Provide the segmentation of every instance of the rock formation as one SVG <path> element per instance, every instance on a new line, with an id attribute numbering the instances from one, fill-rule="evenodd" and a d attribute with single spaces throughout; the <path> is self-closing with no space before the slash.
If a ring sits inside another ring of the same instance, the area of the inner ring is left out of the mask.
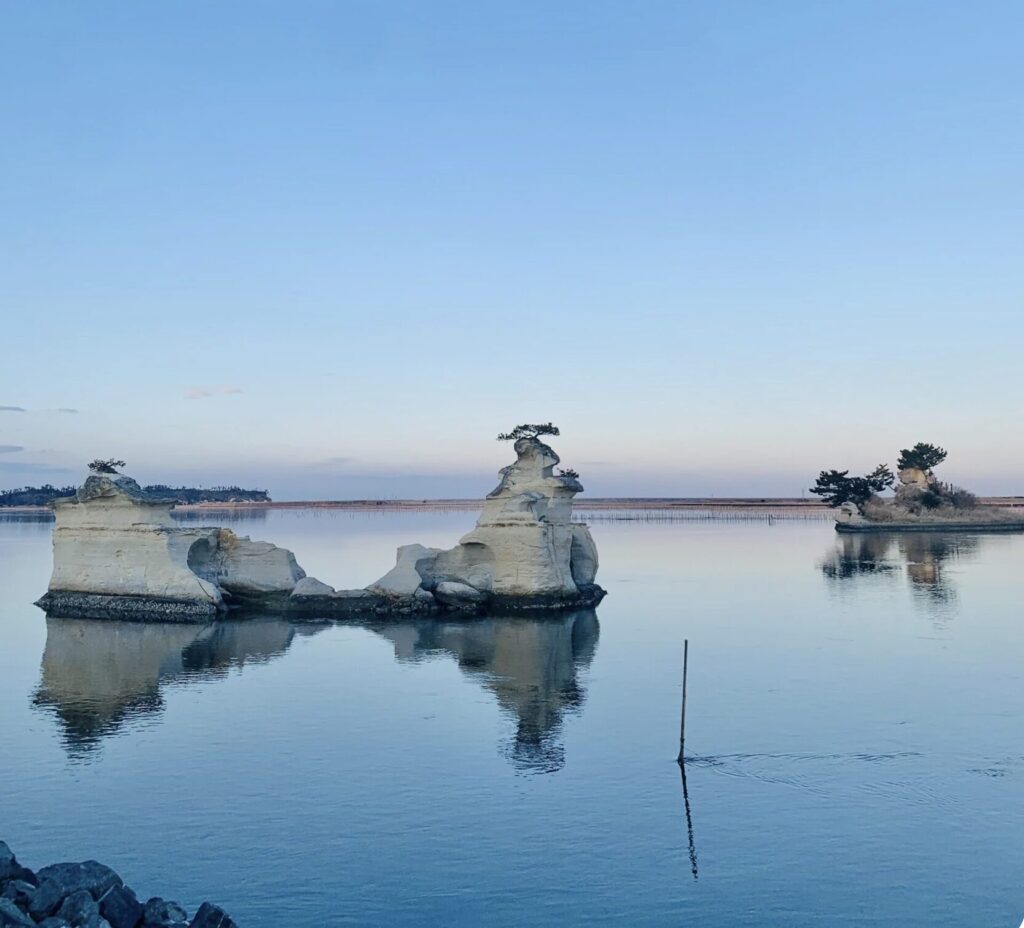
<path id="1" fill-rule="evenodd" d="M 56 500 L 51 505 L 57 518 L 53 537 L 54 567 L 47 593 L 38 604 L 52 614 L 104 618 L 156 618 L 173 621 L 202 621 L 225 610 L 229 605 L 286 597 L 305 575 L 290 552 L 267 543 L 251 541 L 222 528 L 180 526 L 170 517 L 174 501 L 150 496 L 132 478 L 118 474 L 90 474 L 75 496 Z"/>
<path id="2" fill-rule="evenodd" d="M 443 550 L 415 544 L 399 547 L 396 566 L 366 589 L 340 591 L 304 573 L 289 550 L 236 535 L 228 529 L 180 524 L 171 517 L 174 500 L 151 497 L 131 478 L 115 473 L 92 474 L 73 497 L 55 500 L 54 569 L 47 593 L 36 603 L 52 615 L 85 618 L 143 618 L 201 623 L 233 607 L 276 611 L 321 618 L 430 614 L 448 611 L 480 613 L 488 609 L 568 609 L 596 605 L 606 594 L 595 582 L 599 556 L 587 526 L 572 521 L 572 499 L 582 488 L 574 472 L 554 474 L 559 457 L 537 437 L 522 437 L 515 442 L 516 462 L 502 470 L 499 486 L 488 495 L 476 527 L 452 549 Z"/>
<path id="3" fill-rule="evenodd" d="M 396 566 L 367 589 L 370 594 L 395 601 L 433 603 L 451 609 L 477 611 L 485 605 L 508 609 L 562 608 L 596 604 L 605 594 L 594 582 L 598 566 L 597 549 L 586 525 L 571 522 L 573 497 L 583 489 L 575 474 L 553 474 L 560 457 L 538 438 L 527 437 L 515 441 L 516 462 L 502 469 L 500 483 L 487 497 L 476 527 L 452 549 L 443 550 L 408 544 L 398 549 Z M 303 595 L 298 590 L 292 599 Z"/>
<path id="4" fill-rule="evenodd" d="M 186 910 L 176 903 L 155 896 L 143 904 L 135 893 L 114 870 L 94 860 L 52 864 L 35 871 L 21 865 L 7 844 L 0 840 L 0 926 L 18 928 L 102 928 L 237 928 L 237 924 L 223 909 L 208 902 L 203 902 L 190 921 Z"/>

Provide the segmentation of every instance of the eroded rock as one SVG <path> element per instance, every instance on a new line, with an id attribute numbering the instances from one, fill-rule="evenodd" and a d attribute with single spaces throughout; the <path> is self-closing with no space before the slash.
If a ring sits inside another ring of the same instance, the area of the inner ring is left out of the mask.
<path id="1" fill-rule="evenodd" d="M 456 547 L 445 551 L 411 544 L 399 548 L 396 567 L 367 589 L 397 599 L 408 599 L 421 590 L 432 592 L 441 605 L 462 610 L 492 602 L 507 608 L 566 608 L 597 603 L 605 593 L 594 583 L 598 566 L 597 550 L 587 526 L 572 522 L 572 499 L 582 488 L 574 473 L 554 474 L 559 458 L 552 448 L 536 438 L 522 438 L 515 442 L 516 462 L 501 470 L 501 483 L 488 496 L 476 527 L 461 539 Z"/>

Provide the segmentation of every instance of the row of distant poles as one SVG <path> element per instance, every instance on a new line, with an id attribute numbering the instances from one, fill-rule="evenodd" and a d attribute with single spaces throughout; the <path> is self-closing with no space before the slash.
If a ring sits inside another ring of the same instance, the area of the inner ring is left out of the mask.
<path id="1" fill-rule="evenodd" d="M 684 639 L 683 668 L 679 748 L 677 760 L 680 769 L 682 784 L 689 845 L 689 856 L 692 876 L 696 880 L 698 876 L 698 863 L 694 840 L 692 818 L 687 785 L 685 766 L 685 737 L 686 715 L 688 663 L 688 639 Z"/>

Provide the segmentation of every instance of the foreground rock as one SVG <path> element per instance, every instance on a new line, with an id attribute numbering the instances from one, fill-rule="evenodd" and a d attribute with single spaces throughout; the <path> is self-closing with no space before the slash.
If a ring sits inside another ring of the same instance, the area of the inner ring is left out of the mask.
<path id="1" fill-rule="evenodd" d="M 95 861 L 54 864 L 34 872 L 20 865 L 8 845 L 0 840 L 0 928 L 33 928 L 37 926 L 44 928 L 237 928 L 237 924 L 222 910 L 209 903 L 203 903 L 190 921 L 185 909 L 176 903 L 157 898 L 149 899 L 144 905 L 114 870 Z"/>

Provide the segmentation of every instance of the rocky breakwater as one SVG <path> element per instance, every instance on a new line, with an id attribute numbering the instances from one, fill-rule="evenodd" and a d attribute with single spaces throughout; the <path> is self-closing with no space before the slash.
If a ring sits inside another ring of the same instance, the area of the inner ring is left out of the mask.
<path id="1" fill-rule="evenodd" d="M 310 577 L 298 583 L 289 598 L 289 604 L 295 611 L 326 614 L 338 612 L 392 612 L 400 614 L 568 609 L 597 605 L 606 593 L 595 581 L 599 556 L 587 525 L 572 522 L 573 497 L 584 489 L 573 471 L 554 473 L 560 459 L 553 449 L 536 437 L 523 437 L 515 441 L 516 462 L 502 469 L 500 484 L 488 495 L 476 527 L 448 550 L 413 544 L 398 548 L 396 565 L 388 573 L 362 591 L 336 591 Z"/>
<path id="2" fill-rule="evenodd" d="M 53 538 L 54 567 L 47 593 L 36 603 L 51 615 L 99 618 L 157 619 L 167 621 L 206 621 L 236 604 L 284 602 L 299 580 L 305 576 L 291 552 L 265 542 L 255 542 L 223 528 L 179 526 L 170 515 L 176 501 L 150 496 L 132 478 L 116 473 L 90 474 L 74 496 L 52 502 L 56 520 Z"/>
<path id="3" fill-rule="evenodd" d="M 53 864 L 35 872 L 21 865 L 7 844 L 0 840 L 0 928 L 159 928 L 237 928 L 237 924 L 220 907 L 204 902 L 190 920 L 185 908 L 156 896 L 143 903 L 111 868 L 92 860 Z"/>

